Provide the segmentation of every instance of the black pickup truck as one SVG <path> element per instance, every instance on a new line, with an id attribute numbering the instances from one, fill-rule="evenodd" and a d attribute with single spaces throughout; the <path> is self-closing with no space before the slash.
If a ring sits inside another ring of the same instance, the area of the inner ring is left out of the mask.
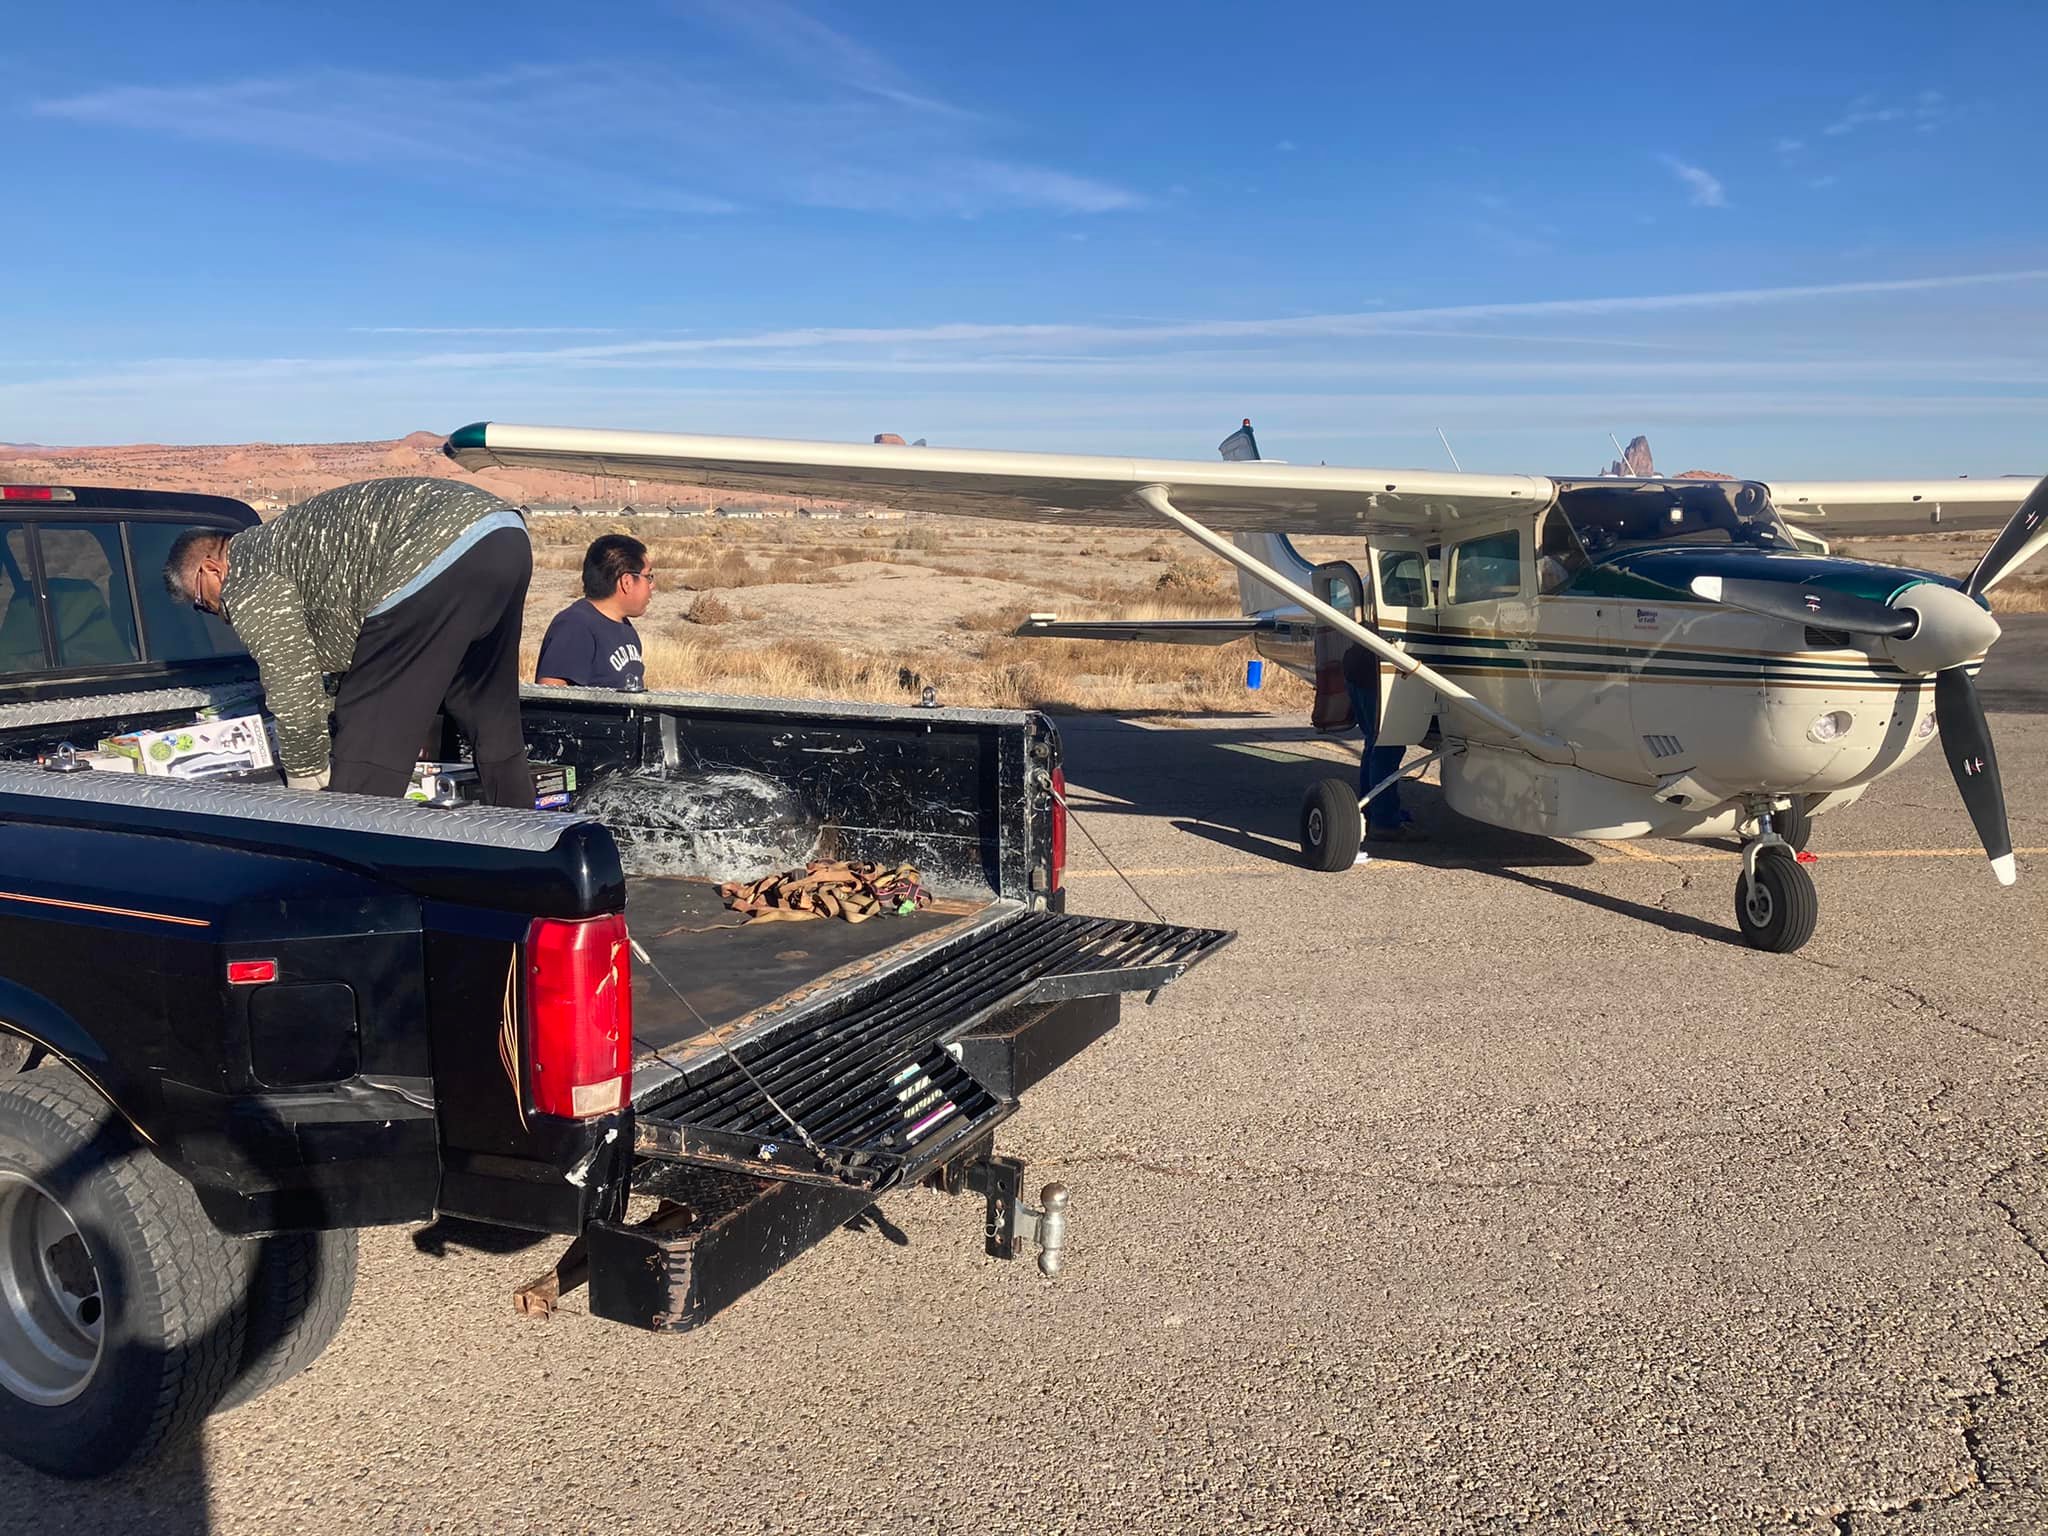
<path id="1" fill-rule="evenodd" d="M 892 1190 L 919 1183 L 977 1196 L 991 1253 L 1038 1245 L 1050 1273 L 1064 1232 L 1064 1191 L 1024 1202 L 1021 1162 L 995 1153 L 993 1135 L 1026 1090 L 1116 1024 L 1121 993 L 1156 990 L 1229 940 L 1223 932 L 1086 917 L 1063 910 L 1065 815 L 1058 734 L 1036 713 L 531 688 L 523 706 L 532 758 L 575 770 L 573 804 L 531 812 L 294 792 L 261 774 L 191 780 L 83 768 L 79 754 L 105 737 L 260 710 L 256 671 L 228 628 L 165 595 L 157 572 L 183 528 L 248 526 L 254 513 L 227 498 L 79 487 L 0 487 L 0 1450 L 62 1476 L 108 1473 L 308 1366 L 339 1328 L 355 1282 L 355 1228 L 456 1218 L 572 1238 L 559 1263 L 516 1298 L 538 1312 L 587 1279 L 592 1313 L 652 1330 L 690 1330 Z M 865 921 L 741 921 L 716 887 L 816 859 L 914 863 L 933 901 Z M 457 760 L 463 745 L 445 730 L 423 752 Z"/>

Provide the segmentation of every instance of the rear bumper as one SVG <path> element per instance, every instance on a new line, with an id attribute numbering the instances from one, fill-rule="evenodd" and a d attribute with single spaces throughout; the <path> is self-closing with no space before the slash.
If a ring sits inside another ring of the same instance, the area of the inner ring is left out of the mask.
<path id="1" fill-rule="evenodd" d="M 591 1311 L 596 1316 L 650 1330 L 676 1333 L 694 1329 L 834 1231 L 870 1208 L 876 1193 L 869 1187 L 761 1177 L 736 1169 L 647 1158 L 635 1168 L 634 1192 L 663 1202 L 656 1214 L 640 1223 L 597 1221 L 586 1229 Z M 956 1042 L 962 1064 L 1008 1104 L 1114 1027 L 1119 1018 L 1120 996 L 1113 994 L 1017 1008 L 994 1017 Z M 988 1150 L 993 1136 L 992 1126 L 954 1148 L 953 1159 Z"/>

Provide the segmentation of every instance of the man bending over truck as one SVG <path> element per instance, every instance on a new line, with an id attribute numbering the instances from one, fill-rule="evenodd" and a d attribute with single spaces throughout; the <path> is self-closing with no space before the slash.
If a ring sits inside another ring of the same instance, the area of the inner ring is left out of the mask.
<path id="1" fill-rule="evenodd" d="M 232 535 L 196 528 L 172 544 L 163 575 L 171 594 L 228 620 L 258 665 L 289 786 L 398 797 L 405 792 L 436 712 L 444 710 L 472 741 L 482 796 L 487 803 L 531 809 L 535 797 L 519 719 L 518 651 L 533 554 L 524 521 L 509 504 L 480 487 L 414 476 L 361 482 L 312 496 L 267 523 Z M 329 741 L 324 672 L 341 673 Z"/>

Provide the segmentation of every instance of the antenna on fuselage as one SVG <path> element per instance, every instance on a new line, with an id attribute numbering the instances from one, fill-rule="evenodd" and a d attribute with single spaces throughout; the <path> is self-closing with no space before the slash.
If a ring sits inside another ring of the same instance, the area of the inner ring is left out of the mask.
<path id="1" fill-rule="evenodd" d="M 1450 444 L 1443 428 L 1440 425 L 1437 429 L 1440 438 L 1457 472 L 1462 473 L 1462 466 Z"/>

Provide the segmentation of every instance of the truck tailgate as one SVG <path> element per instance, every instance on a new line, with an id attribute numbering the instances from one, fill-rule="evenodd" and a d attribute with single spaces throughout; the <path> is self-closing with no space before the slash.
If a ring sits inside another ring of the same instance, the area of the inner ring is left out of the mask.
<path id="1" fill-rule="evenodd" d="M 1219 950 L 1233 936 L 1223 931 L 999 907 L 962 931 L 918 946 L 904 958 L 849 979 L 650 1082 L 644 1070 L 636 1094 L 636 1151 L 645 1158 L 718 1167 L 770 1177 L 881 1190 L 918 1179 L 1016 1110 L 1003 1066 L 973 1049 L 976 1029 L 1010 1010 L 1161 987 Z"/>

